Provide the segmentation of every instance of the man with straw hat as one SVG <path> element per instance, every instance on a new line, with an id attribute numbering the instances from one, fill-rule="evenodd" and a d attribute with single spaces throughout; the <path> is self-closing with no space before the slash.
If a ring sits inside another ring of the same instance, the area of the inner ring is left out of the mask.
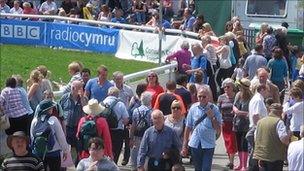
<path id="1" fill-rule="evenodd" d="M 286 128 L 281 118 L 281 115 L 283 111 L 281 104 L 277 103 L 273 103 L 270 107 L 270 111 L 269 115 L 265 117 L 258 121 L 256 131 L 255 147 L 254 150 L 253 158 L 258 161 L 259 168 L 261 168 L 264 170 L 282 170 L 284 161 L 286 158 L 286 147 L 289 143 L 289 139 L 292 133 L 286 131 Z"/>
<path id="2" fill-rule="evenodd" d="M 32 170 L 43 171 L 44 167 L 42 161 L 37 157 L 27 150 L 27 148 L 29 144 L 29 139 L 27 135 L 22 131 L 18 131 L 10 135 L 7 139 L 7 146 L 13 151 L 13 155 L 14 156 L 8 157 L 3 161 L 2 166 L 4 170 Z"/>
<path id="3" fill-rule="evenodd" d="M 109 127 L 107 122 L 106 119 L 99 116 L 105 109 L 105 107 L 100 104 L 99 104 L 97 99 L 90 99 L 87 105 L 83 107 L 83 111 L 87 115 L 82 117 L 79 121 L 78 126 L 77 133 L 76 135 L 79 140 L 81 145 L 81 149 L 78 155 L 79 159 L 79 160 L 85 158 L 89 157 L 89 151 L 86 146 L 86 141 L 90 139 L 88 138 L 84 138 L 87 134 L 87 132 L 83 130 L 88 126 L 85 125 L 91 124 L 90 137 L 99 137 L 103 139 L 104 145 L 105 146 L 104 150 L 104 154 L 109 157 L 113 158 L 111 137 Z M 95 134 L 97 135 L 92 135 Z"/>

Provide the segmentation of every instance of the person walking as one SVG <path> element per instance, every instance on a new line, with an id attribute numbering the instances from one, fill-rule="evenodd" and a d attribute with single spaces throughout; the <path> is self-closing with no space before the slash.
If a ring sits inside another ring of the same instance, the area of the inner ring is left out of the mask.
<path id="1" fill-rule="evenodd" d="M 289 143 L 290 135 L 291 137 L 291 132 L 287 132 L 283 120 L 281 119 L 281 115 L 283 111 L 281 104 L 277 103 L 273 103 L 270 107 L 270 111 L 269 115 L 265 117 L 258 121 L 256 131 L 256 135 L 254 151 L 253 158 L 258 160 L 258 165 L 261 170 L 268 170 L 283 171 L 283 164 L 286 157 L 286 148 Z"/>
<path id="2" fill-rule="evenodd" d="M 198 91 L 197 98 L 198 96 L 198 103 L 193 104 L 189 110 L 187 117 L 182 150 L 181 152 L 183 156 L 186 156 L 188 152 L 188 146 L 190 147 L 195 169 L 195 171 L 210 171 L 211 169 L 213 156 L 215 147 L 216 135 L 220 133 L 222 121 L 222 117 L 218 107 L 208 101 L 210 101 L 209 95 L 211 91 L 205 87 Z M 189 135 L 192 130 L 192 136 Z"/>

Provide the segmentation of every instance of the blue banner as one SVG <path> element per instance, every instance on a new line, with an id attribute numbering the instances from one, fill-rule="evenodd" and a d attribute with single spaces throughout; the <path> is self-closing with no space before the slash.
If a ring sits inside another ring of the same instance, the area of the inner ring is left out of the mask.
<path id="1" fill-rule="evenodd" d="M 40 45 L 44 45 L 45 43 L 45 33 L 44 35 L 45 28 L 45 24 L 41 22 L 15 20 L 12 20 L 0 19 L 1 27 L 1 31 L 0 38 L 1 36 L 0 42 L 2 43 L 15 44 L 19 44 Z"/>
<path id="2" fill-rule="evenodd" d="M 107 29 L 91 26 L 68 24 L 33 21 L 7 20 L 5 19 L 0 19 L 1 23 L 1 43 L 18 44 L 26 44 L 35 45 L 52 46 L 73 49 L 95 51 L 95 52 L 116 53 L 118 45 L 119 37 L 119 30 L 115 29 Z"/>
<path id="3" fill-rule="evenodd" d="M 105 29 L 96 27 L 80 25 L 53 23 L 47 23 L 46 31 L 47 33 L 47 44 L 51 46 L 57 46 L 61 47 L 74 49 L 87 50 L 101 52 L 114 53 L 117 51 L 118 41 L 119 30 L 113 29 Z"/>

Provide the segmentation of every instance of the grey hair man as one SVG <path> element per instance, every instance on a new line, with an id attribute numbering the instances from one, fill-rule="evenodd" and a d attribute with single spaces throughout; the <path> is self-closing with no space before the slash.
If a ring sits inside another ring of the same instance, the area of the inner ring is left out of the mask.
<path id="1" fill-rule="evenodd" d="M 259 120 L 257 124 L 256 133 L 255 144 L 253 158 L 258 161 L 259 168 L 267 170 L 283 170 L 283 163 L 286 158 L 286 147 L 289 143 L 289 139 L 291 135 L 291 132 L 287 132 L 285 125 L 281 117 L 283 111 L 283 107 L 278 103 L 273 103 L 270 107 L 270 111 L 269 115 Z"/>
<path id="2" fill-rule="evenodd" d="M 165 121 L 163 113 L 159 110 L 154 110 L 151 114 L 153 125 L 145 131 L 141 142 L 137 159 L 137 166 L 139 171 L 145 171 L 144 167 L 145 161 L 147 157 L 149 158 L 148 163 L 148 170 L 165 170 L 165 166 L 164 161 L 162 154 L 168 150 L 172 149 L 180 149 L 181 145 L 178 139 L 178 137 L 174 130 L 169 127 L 164 125 L 164 121 Z M 162 143 L 155 143 L 156 141 Z"/>
<path id="3" fill-rule="evenodd" d="M 123 142 L 124 125 L 127 125 L 129 120 L 129 115 L 126 107 L 124 103 L 118 99 L 119 94 L 120 90 L 116 87 L 110 87 L 108 90 L 108 95 L 103 101 L 103 103 L 109 105 L 112 109 L 115 115 L 117 116 L 118 120 L 118 126 L 115 128 L 110 128 L 111 137 L 112 141 L 112 146 L 114 158 L 114 162 L 117 163 L 119 158 L 120 153 L 122 148 Z"/>
<path id="4" fill-rule="evenodd" d="M 126 85 L 124 82 L 124 75 L 121 71 L 117 71 L 113 73 L 113 81 L 110 82 L 115 86 L 115 87 L 119 89 L 119 93 L 118 98 L 124 103 L 127 108 L 129 108 L 130 101 L 134 94 L 130 86 Z M 122 165 L 126 165 L 128 163 L 130 156 L 130 149 L 129 144 L 130 140 L 129 137 L 129 128 L 127 124 L 124 129 L 124 151 L 124 157 L 122 163 Z"/>
<path id="5" fill-rule="evenodd" d="M 144 132 L 152 125 L 151 116 L 152 109 L 151 105 L 152 97 L 152 93 L 147 91 L 146 91 L 142 93 L 140 98 L 141 104 L 139 107 L 134 109 L 132 116 L 132 124 L 130 130 L 130 137 L 131 157 L 131 161 L 132 169 L 137 170 L 137 159 L 139 148 L 140 143 L 142 139 Z M 140 124 L 138 123 L 142 123 L 146 124 L 143 127 L 138 125 Z"/>
<path id="6" fill-rule="evenodd" d="M 59 105 L 61 106 L 66 126 L 66 133 L 67 141 L 71 146 L 76 148 L 76 151 L 81 150 L 77 148 L 79 144 L 79 143 L 75 136 L 76 135 L 78 123 L 84 113 L 82 109 L 88 102 L 88 100 L 86 96 L 84 96 L 83 88 L 83 84 L 82 81 L 76 80 L 71 83 L 71 91 L 64 94 L 59 101 Z"/>
<path id="7" fill-rule="evenodd" d="M 117 71 L 113 73 L 113 81 L 110 82 L 121 91 L 119 93 L 119 98 L 126 106 L 128 108 L 131 98 L 135 95 L 134 94 L 130 86 L 126 85 L 124 82 L 124 75 L 121 71 Z"/>

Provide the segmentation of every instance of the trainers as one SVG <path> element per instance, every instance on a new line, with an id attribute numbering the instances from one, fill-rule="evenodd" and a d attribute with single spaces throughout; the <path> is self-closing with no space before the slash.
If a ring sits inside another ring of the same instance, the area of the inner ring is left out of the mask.
<path id="1" fill-rule="evenodd" d="M 123 160 L 121 164 L 124 166 L 127 165 L 128 162 L 124 160 Z"/>
<path id="2" fill-rule="evenodd" d="M 233 163 L 229 163 L 225 166 L 232 170 L 234 167 Z"/>

